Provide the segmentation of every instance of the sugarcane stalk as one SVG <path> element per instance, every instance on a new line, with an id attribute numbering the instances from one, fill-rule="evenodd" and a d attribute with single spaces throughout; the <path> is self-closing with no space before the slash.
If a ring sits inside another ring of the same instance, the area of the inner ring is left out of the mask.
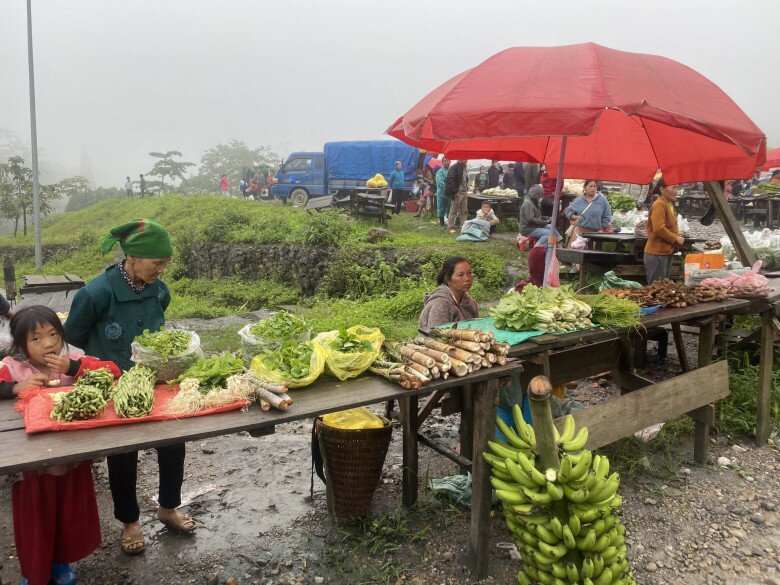
<path id="1" fill-rule="evenodd" d="M 255 392 L 258 398 L 265 401 L 275 408 L 286 412 L 288 404 L 292 402 L 287 395 L 283 394 L 278 395 L 262 387 L 256 387 Z"/>
<path id="2" fill-rule="evenodd" d="M 437 362 L 436 366 L 442 373 L 447 372 L 449 371 L 452 365 L 450 361 L 449 361 L 445 363 L 439 362 Z"/>
<path id="3" fill-rule="evenodd" d="M 497 356 L 494 354 L 490 353 L 486 353 L 484 356 L 485 359 L 492 364 L 496 362 Z"/>
<path id="4" fill-rule="evenodd" d="M 509 345 L 504 343 L 496 342 L 490 344 L 489 349 L 490 352 L 500 355 L 507 355 L 509 351 Z"/>
<path id="5" fill-rule="evenodd" d="M 262 411 L 267 412 L 271 409 L 271 404 L 265 400 L 263 399 L 259 399 L 259 404 Z"/>

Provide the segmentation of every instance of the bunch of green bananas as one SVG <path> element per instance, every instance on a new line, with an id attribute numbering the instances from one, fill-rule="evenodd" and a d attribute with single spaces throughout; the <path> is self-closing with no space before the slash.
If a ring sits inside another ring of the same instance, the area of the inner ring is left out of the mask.
<path id="1" fill-rule="evenodd" d="M 625 528 L 615 511 L 623 500 L 617 493 L 619 478 L 617 473 L 611 473 L 608 458 L 583 449 L 588 439 L 588 428 L 582 427 L 577 432 L 573 417 L 566 416 L 563 432 L 554 431 L 561 458 L 560 468 L 542 470 L 537 467 L 535 432 L 524 420 L 520 408 L 516 404 L 514 411 L 514 429 L 499 418 L 496 423 L 509 442 L 489 441 L 490 452 L 483 453 L 483 457 L 491 467 L 491 483 L 502 503 L 507 524 L 514 537 L 523 565 L 517 577 L 519 585 L 562 585 L 571 584 L 596 585 L 636 585 L 628 567 L 624 540 Z"/>
<path id="2" fill-rule="evenodd" d="M 68 391 L 51 394 L 54 401 L 54 406 L 50 414 L 51 419 L 67 422 L 94 418 L 103 410 L 106 405 L 102 390 L 98 387 L 86 385 L 79 385 Z"/>
<path id="3" fill-rule="evenodd" d="M 113 399 L 115 410 L 120 417 L 129 418 L 135 418 L 147 415 L 153 409 L 154 395 L 154 386 L 156 379 L 156 373 L 148 367 L 136 365 L 122 375 L 114 388 Z"/>
<path id="4" fill-rule="evenodd" d="M 104 399 L 107 400 L 111 399 L 114 382 L 114 376 L 108 368 L 101 368 L 94 370 L 86 370 L 76 382 L 75 387 L 86 385 L 94 386 L 101 389 Z"/>

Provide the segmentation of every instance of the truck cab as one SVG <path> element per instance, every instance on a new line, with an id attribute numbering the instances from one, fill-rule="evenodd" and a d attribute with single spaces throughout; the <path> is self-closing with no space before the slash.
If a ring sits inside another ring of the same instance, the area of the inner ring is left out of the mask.
<path id="1" fill-rule="evenodd" d="M 304 207 L 310 198 L 327 194 L 324 152 L 292 152 L 280 167 L 274 178 L 270 190 L 270 195 L 281 199 L 285 201 L 289 200 L 295 206 Z"/>

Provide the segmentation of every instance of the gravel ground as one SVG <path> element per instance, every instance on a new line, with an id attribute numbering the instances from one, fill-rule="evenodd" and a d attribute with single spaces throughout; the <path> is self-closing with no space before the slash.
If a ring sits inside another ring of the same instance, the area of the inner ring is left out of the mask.
<path id="1" fill-rule="evenodd" d="M 171 534 L 154 519 L 157 478 L 155 452 L 142 451 L 139 469 L 139 496 L 148 549 L 143 556 L 131 558 L 119 552 L 119 525 L 113 519 L 104 461 L 94 465 L 104 543 L 96 553 L 75 565 L 80 583 L 96 585 L 158 584 L 253 585 L 408 583 L 429 585 L 473 583 L 466 568 L 469 526 L 467 510 L 433 500 L 425 487 L 428 478 L 456 474 L 456 468 L 447 460 L 421 445 L 421 506 L 410 514 L 399 512 L 402 461 L 400 428 L 395 429 L 380 485 L 372 503 L 372 517 L 379 519 L 366 536 L 337 527 L 326 516 L 323 485 L 315 478 L 314 495 L 310 496 L 310 424 L 305 422 L 279 426 L 274 435 L 256 439 L 241 433 L 188 444 L 183 511 L 194 515 L 201 524 L 194 538 Z M 746 438 L 713 437 L 709 464 L 701 466 L 692 462 L 692 437 L 684 437 L 673 454 L 683 462 L 673 475 L 660 478 L 642 472 L 623 481 L 621 491 L 625 503 L 621 509 L 628 531 L 629 558 L 639 585 L 726 583 L 732 585 L 780 585 L 780 451 L 775 443 L 759 450 Z M 497 508 L 490 522 L 490 577 L 483 583 L 512 584 L 519 565 L 500 544 L 512 540 Z M 10 508 L 10 489 L 0 490 L 0 578 L 4 584 L 18 584 Z M 620 393 L 607 377 L 595 377 L 566 390 L 568 395 L 587 404 L 607 400 Z M 455 446 L 459 417 L 442 417 L 436 412 L 426 424 L 426 433 Z M 652 349 L 646 375 L 658 381 L 680 370 L 671 344 L 667 363 L 658 362 Z M 689 356 L 696 346 L 688 339 Z"/>

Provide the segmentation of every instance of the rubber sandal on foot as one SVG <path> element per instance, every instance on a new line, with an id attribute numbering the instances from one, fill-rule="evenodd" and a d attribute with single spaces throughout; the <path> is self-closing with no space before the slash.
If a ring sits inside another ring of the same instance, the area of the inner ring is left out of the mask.
<path id="1" fill-rule="evenodd" d="M 183 535 L 192 535 L 197 526 L 195 520 L 185 514 L 177 513 L 174 520 L 165 520 L 158 518 L 162 524 L 166 526 L 171 531 Z"/>
<path id="2" fill-rule="evenodd" d="M 145 545 L 143 533 L 139 530 L 125 534 L 122 538 L 121 543 L 121 548 L 124 553 L 128 555 L 135 555 L 143 553 L 145 550 Z"/>

